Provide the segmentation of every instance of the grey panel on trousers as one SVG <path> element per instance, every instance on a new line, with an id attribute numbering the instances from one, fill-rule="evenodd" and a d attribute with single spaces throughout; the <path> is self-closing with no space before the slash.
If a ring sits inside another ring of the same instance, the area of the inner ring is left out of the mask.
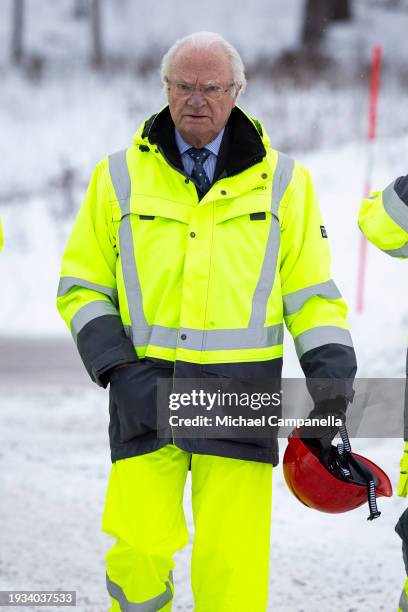
<path id="1" fill-rule="evenodd" d="M 106 579 L 107 589 L 111 597 L 117 600 L 120 606 L 122 612 L 155 612 L 159 610 L 172 600 L 173 596 L 172 589 L 170 583 L 173 583 L 172 572 L 170 572 L 168 581 L 166 581 L 166 590 L 155 597 L 140 603 L 133 603 L 128 601 L 122 588 L 117 584 L 110 580 L 108 574 L 106 574 Z"/>

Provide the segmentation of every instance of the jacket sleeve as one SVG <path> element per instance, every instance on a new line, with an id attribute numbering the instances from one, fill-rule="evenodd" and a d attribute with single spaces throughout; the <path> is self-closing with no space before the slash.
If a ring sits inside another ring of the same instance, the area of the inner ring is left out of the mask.
<path id="1" fill-rule="evenodd" d="M 359 227 L 369 241 L 379 248 L 393 257 L 402 258 L 408 258 L 408 176 L 396 178 L 383 192 L 374 192 L 367 198 L 362 201 L 359 213 Z"/>
<path id="2" fill-rule="evenodd" d="M 352 386 L 357 367 L 353 346 L 347 323 L 347 307 L 330 273 L 330 264 L 331 260 L 327 235 L 320 213 L 310 174 L 296 162 L 292 178 L 282 203 L 281 240 L 281 256 L 280 271 L 285 323 L 294 340 L 299 361 L 306 377 L 308 388 L 316 403 L 339 396 L 351 401 L 353 394 Z"/>
<path id="3" fill-rule="evenodd" d="M 106 188 L 106 160 L 102 160 L 94 170 L 86 195 L 76 219 L 63 256 L 61 276 L 58 289 L 57 304 L 58 310 L 70 330 L 84 364 L 93 381 L 106 388 L 107 383 L 105 375 L 114 366 L 138 359 L 132 343 L 125 333 L 119 313 L 116 284 L 116 268 L 117 252 L 110 225 L 110 202 Z"/>

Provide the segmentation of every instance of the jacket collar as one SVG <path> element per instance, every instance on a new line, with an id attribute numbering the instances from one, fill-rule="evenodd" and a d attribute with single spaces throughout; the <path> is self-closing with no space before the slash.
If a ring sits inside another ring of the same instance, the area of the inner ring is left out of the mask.
<path id="1" fill-rule="evenodd" d="M 265 144 L 269 141 L 264 136 L 260 123 L 252 119 L 239 107 L 235 105 L 226 125 L 218 157 L 214 180 L 224 177 L 234 175 L 261 161 L 266 154 Z M 178 148 L 176 142 L 174 124 L 167 104 L 159 113 L 150 117 L 144 124 L 140 135 L 141 139 L 159 147 L 172 165 L 182 170 L 183 168 Z"/>

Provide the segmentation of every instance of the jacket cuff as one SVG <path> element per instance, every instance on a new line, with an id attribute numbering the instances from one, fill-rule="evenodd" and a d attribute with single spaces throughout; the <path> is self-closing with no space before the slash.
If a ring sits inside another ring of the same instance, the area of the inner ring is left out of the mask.
<path id="1" fill-rule="evenodd" d="M 333 400 L 338 397 L 343 398 L 348 402 L 352 402 L 354 395 L 353 384 L 357 368 L 355 353 L 353 348 L 345 345 L 334 343 L 330 343 L 310 350 L 303 354 L 300 360 L 300 363 L 306 378 L 308 390 L 315 404 L 329 400 Z"/>
<path id="2" fill-rule="evenodd" d="M 404 176 L 402 176 L 397 178 L 394 183 L 394 189 L 396 193 L 399 197 L 402 202 L 406 205 L 408 205 L 408 175 Z"/>
<path id="3" fill-rule="evenodd" d="M 87 323 L 80 331 L 77 338 L 77 347 L 82 360 L 92 380 L 101 387 L 106 388 L 108 381 L 107 372 L 118 365 L 131 361 L 137 361 L 138 358 L 132 342 L 126 335 L 120 317 L 113 315 L 105 315 L 96 318 Z"/>

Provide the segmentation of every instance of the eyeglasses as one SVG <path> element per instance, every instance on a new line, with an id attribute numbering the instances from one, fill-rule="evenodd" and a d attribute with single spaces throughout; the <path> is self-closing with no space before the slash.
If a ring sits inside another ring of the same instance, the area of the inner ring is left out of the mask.
<path id="1" fill-rule="evenodd" d="M 182 81 L 171 81 L 167 78 L 168 89 L 172 88 L 174 95 L 179 98 L 190 97 L 197 89 L 206 99 L 217 100 L 221 98 L 223 94 L 230 92 L 231 88 L 236 86 L 234 82 L 226 86 L 220 84 L 212 83 L 201 85 L 195 85 Z"/>

